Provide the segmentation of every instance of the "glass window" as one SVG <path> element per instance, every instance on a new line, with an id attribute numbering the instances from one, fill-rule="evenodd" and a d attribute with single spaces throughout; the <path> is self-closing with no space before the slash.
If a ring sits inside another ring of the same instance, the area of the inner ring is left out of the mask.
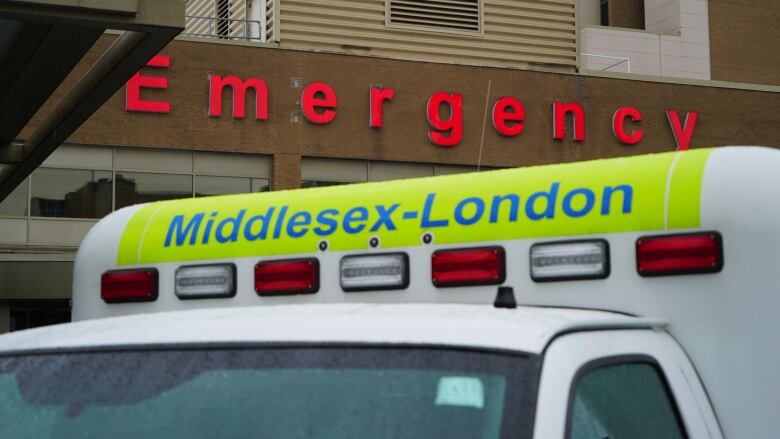
<path id="1" fill-rule="evenodd" d="M 301 180 L 301 187 L 304 188 L 322 187 L 349 184 L 349 182 L 324 181 L 319 180 Z"/>
<path id="2" fill-rule="evenodd" d="M 252 192 L 265 192 L 270 191 L 270 180 L 265 178 L 252 178 Z"/>
<path id="3" fill-rule="evenodd" d="M 100 218 L 111 212 L 111 196 L 112 182 L 111 171 L 101 171 L 40 168 L 32 173 L 31 188 L 31 215 L 43 217 L 92 218 Z"/>
<path id="4" fill-rule="evenodd" d="M 434 176 L 434 167 L 430 165 L 407 163 L 379 162 L 370 162 L 368 180 L 371 181 L 382 181 L 423 177 Z"/>
<path id="5" fill-rule="evenodd" d="M 345 182 L 364 182 L 368 180 L 368 168 L 369 162 L 352 160 L 317 159 L 315 158 L 302 158 L 301 163 L 301 180 L 306 181 Z"/>
<path id="6" fill-rule="evenodd" d="M 600 24 L 603 26 L 609 26 L 609 0 L 600 0 Z"/>
<path id="7" fill-rule="evenodd" d="M 17 216 L 27 216 L 27 199 L 28 181 L 26 178 L 22 183 L 13 190 L 0 204 L 0 215 Z"/>
<path id="8" fill-rule="evenodd" d="M 54 437 L 81 437 L 87 431 L 97 438 L 165 438 L 260 437 L 302 439 L 315 437 L 324 439 L 365 438 L 529 439 L 532 433 L 539 364 L 538 356 L 420 347 L 401 349 L 388 346 L 336 347 L 301 346 L 294 349 L 286 348 L 154 350 L 0 356 L 0 424 L 5 438 Z"/>
<path id="9" fill-rule="evenodd" d="M 434 174 L 438 176 L 441 175 L 447 175 L 464 173 L 475 172 L 479 171 L 478 170 L 476 167 L 462 166 L 434 165 Z M 488 170 L 490 168 L 482 167 L 479 170 Z"/>
<path id="10" fill-rule="evenodd" d="M 676 409 L 659 370 L 653 364 L 636 362 L 605 366 L 590 371 L 583 375 L 577 384 L 570 422 L 570 439 L 592 439 L 615 438 L 651 439 L 657 438 L 680 439 L 687 437 L 678 418 Z"/>
<path id="11" fill-rule="evenodd" d="M 135 204 L 181 198 L 188 198 L 193 196 L 192 187 L 192 175 L 160 174 L 125 172 L 116 172 L 116 209 Z"/>
<path id="12" fill-rule="evenodd" d="M 249 192 L 251 188 L 251 183 L 250 178 L 232 177 L 200 176 L 196 176 L 194 181 L 195 193 L 195 197 L 243 193 Z"/>

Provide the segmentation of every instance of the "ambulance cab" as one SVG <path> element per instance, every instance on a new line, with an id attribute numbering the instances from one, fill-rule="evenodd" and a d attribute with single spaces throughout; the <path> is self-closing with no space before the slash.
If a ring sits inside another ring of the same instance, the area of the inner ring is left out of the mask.
<path id="1" fill-rule="evenodd" d="M 42 437 L 497 438 L 539 439 L 668 438 L 776 438 L 773 416 L 780 405 L 780 351 L 776 346 L 780 248 L 780 203 L 774 202 L 780 182 L 780 151 L 756 147 L 726 147 L 633 157 L 388 182 L 159 202 L 128 207 L 101 220 L 84 239 L 74 266 L 73 322 L 0 336 L 0 417 L 4 438 Z"/>

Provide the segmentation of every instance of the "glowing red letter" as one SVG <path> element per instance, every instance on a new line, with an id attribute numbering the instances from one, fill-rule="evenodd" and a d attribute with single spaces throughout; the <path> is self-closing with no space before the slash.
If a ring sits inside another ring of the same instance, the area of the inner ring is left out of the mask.
<path id="1" fill-rule="evenodd" d="M 370 127 L 383 127 L 383 110 L 382 105 L 384 101 L 393 99 L 394 95 L 394 89 L 388 88 L 370 87 Z"/>
<path id="2" fill-rule="evenodd" d="M 503 136 L 515 136 L 520 134 L 524 129 L 523 123 L 525 116 L 524 108 L 520 101 L 511 97 L 500 97 L 494 105 L 492 118 L 495 129 Z"/>
<path id="3" fill-rule="evenodd" d="M 302 111 L 305 118 L 313 123 L 320 124 L 325 124 L 331 122 L 336 116 L 337 98 L 333 88 L 326 84 L 321 82 L 316 82 L 307 86 L 303 91 L 301 102 Z M 319 113 L 317 109 L 323 109 Z"/>
<path id="4" fill-rule="evenodd" d="M 152 76 L 143 76 L 140 71 L 134 74 L 126 84 L 126 110 L 131 111 L 157 113 L 170 113 L 170 103 L 166 101 L 142 100 L 140 97 L 140 88 L 167 89 L 168 85 L 168 79 L 164 77 Z M 170 65 L 170 56 L 156 55 L 146 65 L 149 67 L 168 68 Z"/>
<path id="5" fill-rule="evenodd" d="M 667 110 L 666 112 L 667 118 L 673 133 L 677 146 L 677 150 L 686 150 L 689 148 L 695 129 L 698 116 L 698 112 L 687 112 L 684 124 L 682 126 L 680 121 L 679 116 L 676 110 Z"/>
<path id="6" fill-rule="evenodd" d="M 612 122 L 613 132 L 616 138 L 623 144 L 632 145 L 639 143 L 643 136 L 642 130 L 634 129 L 629 134 L 625 130 L 625 118 L 630 118 L 632 122 L 638 122 L 642 120 L 642 115 L 640 111 L 635 108 L 626 106 L 628 107 L 621 107 L 615 111 Z"/>
<path id="7" fill-rule="evenodd" d="M 462 139 L 462 94 L 450 94 L 442 92 L 437 92 L 429 98 L 427 106 L 427 118 L 430 125 L 435 131 L 429 131 L 428 135 L 431 142 L 439 146 L 450 147 L 457 145 Z M 440 113 L 440 105 L 447 104 L 450 110 L 450 116 L 449 120 L 443 120 Z M 449 131 L 449 135 L 445 134 Z"/>
<path id="8" fill-rule="evenodd" d="M 252 88 L 255 93 L 255 120 L 267 120 L 268 116 L 268 93 L 266 83 L 262 80 L 258 78 L 250 78 L 245 81 L 236 76 L 229 76 L 223 77 L 213 74 L 209 76 L 210 85 L 209 90 L 209 116 L 218 117 L 222 115 L 222 100 L 224 87 L 229 86 L 233 92 L 233 118 L 239 119 L 243 119 L 245 115 L 245 102 L 247 89 Z"/>
<path id="9" fill-rule="evenodd" d="M 556 140 L 565 140 L 565 119 L 567 113 L 572 113 L 574 125 L 574 140 L 581 142 L 585 140 L 585 119 L 584 108 L 578 103 L 565 103 L 558 101 L 553 103 L 553 138 Z"/>

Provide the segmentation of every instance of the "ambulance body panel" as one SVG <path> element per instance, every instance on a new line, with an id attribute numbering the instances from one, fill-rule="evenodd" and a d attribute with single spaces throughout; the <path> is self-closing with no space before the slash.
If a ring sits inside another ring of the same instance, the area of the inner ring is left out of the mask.
<path id="1" fill-rule="evenodd" d="M 425 343 L 518 350 L 543 356 L 534 437 L 565 437 L 571 424 L 572 392 L 580 373 L 589 363 L 616 358 L 650 358 L 663 373 L 689 437 L 775 437 L 774 408 L 780 406 L 780 351 L 774 348 L 778 325 L 777 263 L 780 259 L 780 204 L 773 201 L 780 186 L 780 152 L 759 147 L 731 147 L 588 162 L 369 184 L 155 203 L 124 208 L 101 220 L 85 238 L 76 258 L 73 317 L 85 338 L 63 329 L 63 339 L 45 329 L 5 340 L 4 349 L 109 343 L 156 340 L 163 344 L 213 341 L 282 340 L 311 337 L 318 342 Z M 640 273 L 638 249 L 643 240 L 669 235 L 703 237 L 717 243 L 719 261 L 698 274 L 648 276 Z M 438 287 L 432 261 L 442 250 L 500 249 L 506 268 L 493 285 Z M 583 243 L 600 246 L 602 271 L 593 278 L 535 279 L 533 250 L 541 245 Z M 349 291 L 344 286 L 344 257 L 403 254 L 407 269 L 404 286 L 374 291 Z M 312 294 L 270 296 L 258 294 L 255 273 L 260 263 L 292 260 L 317 260 L 318 286 Z M 236 270 L 234 296 L 184 300 L 177 295 L 177 271 L 185 267 L 213 264 L 231 265 Z M 101 274 L 147 268 L 156 270 L 157 294 L 152 302 L 110 303 L 101 299 Z M 497 285 L 513 288 L 518 310 L 486 309 L 495 301 Z M 255 318 L 270 325 L 264 334 L 245 335 Z"/>
<path id="2" fill-rule="evenodd" d="M 128 354 L 141 353 L 151 358 L 167 351 L 265 350 L 270 348 L 307 349 L 322 347 L 379 349 L 392 355 L 391 349 L 421 349 L 471 351 L 478 353 L 503 353 L 541 359 L 537 407 L 533 424 L 533 438 L 563 437 L 572 424 L 571 403 L 579 377 L 595 361 L 608 361 L 612 364 L 635 364 L 640 360 L 657 368 L 671 390 L 670 398 L 678 411 L 680 427 L 691 438 L 722 438 L 705 393 L 685 354 L 664 330 L 665 322 L 601 311 L 527 307 L 499 309 L 486 305 L 462 304 L 329 304 L 209 309 L 141 314 L 84 321 L 23 331 L 0 338 L 0 379 L 5 360 L 29 357 L 102 355 L 122 358 Z M 525 437 L 518 432 L 504 437 Z"/>
<path id="3" fill-rule="evenodd" d="M 672 337 L 659 330 L 605 330 L 595 332 L 575 332 L 563 335 L 555 339 L 546 350 L 540 381 L 539 396 L 537 403 L 534 437 L 538 439 L 570 437 L 573 397 L 579 379 L 589 370 L 594 367 L 640 360 L 654 363 L 667 381 L 670 395 L 674 399 L 680 419 L 689 438 L 722 438 L 719 425 L 711 408 L 709 399 L 686 355 Z"/>
<path id="4" fill-rule="evenodd" d="M 263 343 L 278 342 L 301 343 L 358 343 L 419 344 L 519 351 L 540 354 L 558 334 L 587 329 L 626 329 L 663 327 L 665 322 L 597 311 L 566 309 L 519 308 L 512 310 L 496 309 L 492 307 L 455 304 L 330 304 L 326 305 L 291 305 L 287 306 L 226 308 L 132 315 L 122 317 L 90 320 L 63 325 L 56 325 L 10 334 L 0 341 L 0 352 L 7 351 L 90 348 L 106 346 L 200 343 Z"/>

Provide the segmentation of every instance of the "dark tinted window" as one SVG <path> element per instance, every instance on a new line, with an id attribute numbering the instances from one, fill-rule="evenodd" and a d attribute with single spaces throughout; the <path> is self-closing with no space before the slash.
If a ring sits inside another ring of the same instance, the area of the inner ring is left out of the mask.
<path id="1" fill-rule="evenodd" d="M 671 398 L 664 380 L 656 367 L 648 363 L 635 362 L 604 366 L 586 372 L 577 383 L 570 415 L 570 439 L 580 439 L 628 438 L 635 439 L 681 439 L 687 437 L 680 423 L 674 403 Z"/>
<path id="2" fill-rule="evenodd" d="M 32 174 L 31 191 L 31 215 L 43 217 L 95 218 L 101 218 L 111 212 L 112 182 L 112 172 L 106 171 L 39 168 Z"/>
<path id="3" fill-rule="evenodd" d="M 317 180 L 301 180 L 301 187 L 304 188 L 322 187 L 349 184 L 345 182 L 323 181 Z"/>
<path id="4" fill-rule="evenodd" d="M 160 174 L 129 172 L 116 172 L 116 209 L 135 204 L 182 198 L 191 198 L 193 194 L 193 181 L 191 175 Z"/>
<path id="5" fill-rule="evenodd" d="M 194 191 L 196 197 L 219 195 L 247 193 L 251 191 L 251 178 L 233 177 L 203 176 L 196 176 L 194 182 Z"/>
<path id="6" fill-rule="evenodd" d="M 63 323 L 71 322 L 70 300 L 31 300 L 29 301 L 14 301 L 9 304 L 10 312 L 10 331 L 15 331 L 49 325 Z"/>
<path id="7" fill-rule="evenodd" d="M 252 187 L 251 192 L 265 192 L 270 191 L 270 180 L 265 178 L 252 178 Z"/>

